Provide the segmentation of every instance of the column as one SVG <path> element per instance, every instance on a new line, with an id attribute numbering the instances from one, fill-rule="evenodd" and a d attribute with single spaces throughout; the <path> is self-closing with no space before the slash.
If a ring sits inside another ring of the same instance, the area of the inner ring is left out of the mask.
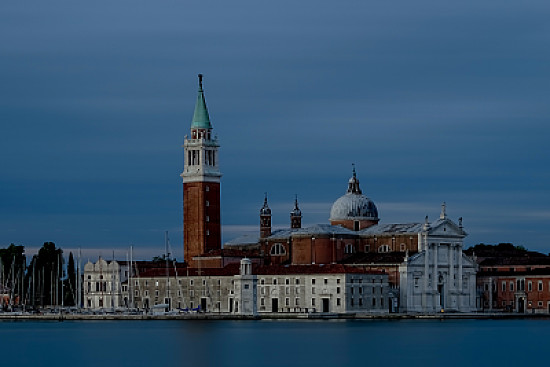
<path id="1" fill-rule="evenodd" d="M 433 307 L 434 311 L 437 311 L 438 305 L 439 304 L 438 297 L 437 287 L 438 283 L 438 279 L 437 275 L 438 269 L 438 249 L 440 244 L 438 243 L 434 243 L 433 246 L 434 247 L 433 252 L 433 272 L 432 277 L 433 299 Z"/>
<path id="2" fill-rule="evenodd" d="M 450 242 L 448 251 L 449 255 L 449 279 L 448 284 L 449 282 L 447 293 L 451 302 L 445 302 L 449 305 L 454 308 L 458 308 L 456 297 L 455 287 L 456 279 L 455 281 L 454 262 L 454 250 L 455 244 L 451 243 Z M 454 300 L 454 305 L 452 304 Z"/>
<path id="3" fill-rule="evenodd" d="M 429 245 L 426 240 L 424 243 L 424 253 L 425 257 L 424 270 L 424 283 L 422 297 L 422 311 L 427 311 L 427 300 L 428 288 L 429 266 Z"/>
<path id="4" fill-rule="evenodd" d="M 458 272 L 459 283 L 458 284 L 458 290 L 462 295 L 463 288 L 463 284 L 462 280 L 463 274 L 462 263 L 462 245 L 460 242 L 457 246 Z"/>

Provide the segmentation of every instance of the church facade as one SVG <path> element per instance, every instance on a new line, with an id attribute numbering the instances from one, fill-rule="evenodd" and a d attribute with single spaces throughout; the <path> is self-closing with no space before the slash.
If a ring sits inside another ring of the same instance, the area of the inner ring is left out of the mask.
<path id="1" fill-rule="evenodd" d="M 475 264 L 462 251 L 465 232 L 460 218 L 457 224 L 447 217 L 445 204 L 443 204 L 440 218 L 431 224 L 426 217 L 424 222 L 382 224 L 375 202 L 363 193 L 354 167 L 345 193 L 332 204 L 329 223 L 302 228 L 302 216 L 297 197 L 290 213 L 289 229 L 273 230 L 271 219 L 272 214 L 267 195 L 259 212 L 259 230 L 257 235 L 246 235 L 230 241 L 221 246 L 220 195 L 219 143 L 213 134 L 202 85 L 202 75 L 199 75 L 199 89 L 189 136 L 184 139 L 184 170 L 182 174 L 184 203 L 184 256 L 187 269 L 224 269 L 233 264 L 250 261 L 250 272 L 245 275 L 254 279 L 261 272 L 298 271 L 306 268 L 320 272 L 328 266 L 340 266 L 339 271 L 343 274 L 357 271 L 375 274 L 385 274 L 388 286 L 381 302 L 391 312 L 421 312 L 428 313 L 444 311 L 469 312 L 476 310 Z M 253 287 L 261 291 L 256 293 L 254 310 L 280 309 L 265 304 L 273 301 L 261 297 L 262 283 Z M 293 296 L 298 299 L 314 299 L 309 295 Z M 332 303 L 330 309 L 339 309 Z"/>

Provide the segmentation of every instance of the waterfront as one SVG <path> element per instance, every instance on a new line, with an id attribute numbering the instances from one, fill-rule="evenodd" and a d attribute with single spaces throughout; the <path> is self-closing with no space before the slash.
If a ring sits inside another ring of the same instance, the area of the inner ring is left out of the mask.
<path id="1" fill-rule="evenodd" d="M 30 366 L 48 366 L 56 363 L 82 366 L 115 365 L 147 366 L 156 365 L 197 366 L 287 366 L 364 365 L 421 366 L 508 365 L 543 362 L 549 332 L 550 320 L 535 319 L 531 320 L 309 320 L 201 321 L 0 321 L 0 337 L 3 353 L 3 363 Z"/>

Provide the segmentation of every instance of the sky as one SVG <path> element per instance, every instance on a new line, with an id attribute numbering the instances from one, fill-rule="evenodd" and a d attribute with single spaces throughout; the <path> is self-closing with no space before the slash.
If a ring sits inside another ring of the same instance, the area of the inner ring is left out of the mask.
<path id="1" fill-rule="evenodd" d="M 294 196 L 298 195 L 304 226 L 327 222 L 332 203 L 345 192 L 354 162 L 363 192 L 377 204 L 382 223 L 422 222 L 426 216 L 435 221 L 445 201 L 450 219 L 464 218 L 466 244 L 509 242 L 546 253 L 550 251 L 550 152 L 547 144 L 550 133 L 550 4 L 546 1 L 363 1 L 145 1 L 30 1 L 2 1 L 0 8 L 0 248 L 12 243 L 25 245 L 29 255 L 47 241 L 53 241 L 66 252 L 80 249 L 89 257 L 125 257 L 131 244 L 136 257 L 146 258 L 164 253 L 164 233 L 168 230 L 173 255 L 182 259 L 182 139 L 188 134 L 197 93 L 197 73 L 203 73 L 206 99 L 215 133 L 219 136 L 222 179 L 222 228 L 224 241 L 259 230 L 259 210 L 267 191 L 275 227 L 288 227 Z"/>

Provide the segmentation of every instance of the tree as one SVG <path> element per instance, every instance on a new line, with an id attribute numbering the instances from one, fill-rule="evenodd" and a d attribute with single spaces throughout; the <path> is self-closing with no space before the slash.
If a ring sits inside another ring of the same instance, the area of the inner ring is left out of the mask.
<path id="1" fill-rule="evenodd" d="M 43 246 L 38 253 L 33 259 L 32 264 L 32 268 L 34 284 L 34 303 L 41 306 L 48 305 L 56 306 L 61 304 L 61 283 L 60 279 L 63 277 L 62 264 L 63 266 L 62 250 L 55 247 L 54 242 L 45 242 Z"/>
<path id="2" fill-rule="evenodd" d="M 74 306 L 76 303 L 76 289 L 77 285 L 76 280 L 76 275 L 75 264 L 72 252 L 70 252 L 68 261 L 67 270 L 67 279 L 64 280 L 64 306 Z"/>

